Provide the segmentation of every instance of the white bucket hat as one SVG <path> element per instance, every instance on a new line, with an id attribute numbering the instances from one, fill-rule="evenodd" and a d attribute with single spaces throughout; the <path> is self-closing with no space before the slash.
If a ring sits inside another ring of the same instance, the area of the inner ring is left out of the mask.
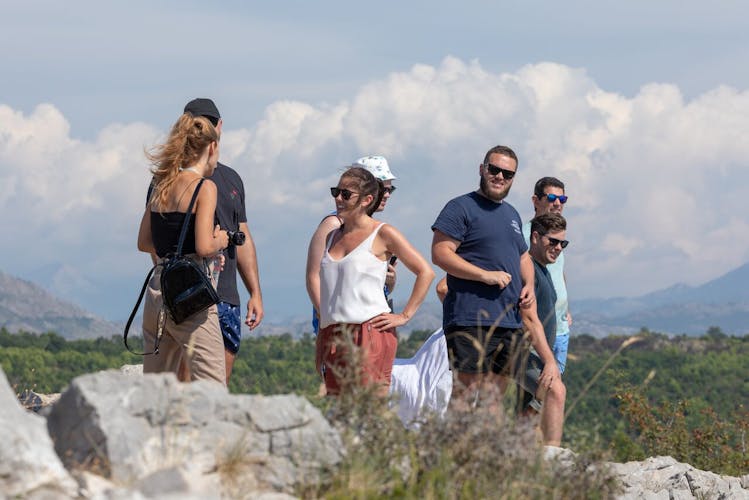
<path id="1" fill-rule="evenodd" d="M 356 166 L 360 166 L 366 169 L 371 173 L 379 180 L 384 181 L 393 180 L 397 178 L 392 173 L 385 157 L 381 156 L 366 156 L 358 159 L 354 164 Z"/>

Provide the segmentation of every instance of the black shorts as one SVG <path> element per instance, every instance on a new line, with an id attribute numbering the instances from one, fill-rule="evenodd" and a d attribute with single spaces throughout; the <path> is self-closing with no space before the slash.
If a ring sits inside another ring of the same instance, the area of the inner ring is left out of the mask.
<path id="1" fill-rule="evenodd" d="M 517 411 L 523 412 L 532 406 L 536 411 L 540 411 L 540 406 L 542 403 L 535 399 L 535 395 L 538 390 L 540 376 L 544 367 L 544 363 L 535 352 L 530 352 L 524 354 L 523 358 L 528 358 L 525 364 L 521 361 L 518 365 L 518 369 L 514 376 L 516 382 L 518 387 Z M 519 369 L 524 366 L 524 369 Z"/>
<path id="2" fill-rule="evenodd" d="M 521 329 L 480 326 L 461 326 L 451 325 L 445 328 L 445 335 L 452 369 L 462 373 L 475 374 L 491 372 L 496 374 L 509 375 L 513 372 L 523 345 L 523 334 Z"/>

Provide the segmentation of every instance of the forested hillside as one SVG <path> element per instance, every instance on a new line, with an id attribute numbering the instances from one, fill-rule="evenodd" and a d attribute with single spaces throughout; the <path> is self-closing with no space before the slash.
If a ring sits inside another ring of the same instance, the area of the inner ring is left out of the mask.
<path id="1" fill-rule="evenodd" d="M 564 378 L 568 391 L 564 446 L 577 450 L 612 449 L 615 459 L 622 461 L 658 454 L 670 455 L 706 469 L 728 473 L 746 473 L 749 469 L 749 456 L 745 450 L 749 420 L 747 409 L 749 398 L 749 337 L 729 337 L 712 328 L 704 337 L 670 337 L 643 330 L 635 337 L 610 337 L 599 339 L 587 336 L 571 337 L 570 358 Z M 120 338 L 68 341 L 55 334 L 10 333 L 0 328 L 0 365 L 18 394 L 27 389 L 42 393 L 59 392 L 74 377 L 79 374 L 141 362 L 142 358 L 126 352 Z M 320 380 L 314 370 L 314 337 L 295 340 L 289 335 L 256 338 L 246 335 L 236 361 L 230 387 L 231 392 L 272 394 L 294 392 L 316 399 Z M 399 345 L 399 357 L 409 357 L 431 332 L 417 331 Z"/>

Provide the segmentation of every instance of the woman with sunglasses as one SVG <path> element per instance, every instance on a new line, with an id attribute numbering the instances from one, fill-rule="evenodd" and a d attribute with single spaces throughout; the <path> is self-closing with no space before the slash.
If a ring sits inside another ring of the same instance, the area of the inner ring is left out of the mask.
<path id="1" fill-rule="evenodd" d="M 175 252 L 183 222 L 191 199 L 201 179 L 211 176 L 217 165 L 219 134 L 207 118 L 184 113 L 175 123 L 166 142 L 147 155 L 154 165 L 151 195 L 141 221 L 138 237 L 138 249 L 161 258 Z M 165 311 L 160 289 L 161 266 L 158 266 L 148 284 L 143 315 L 144 353 L 153 351 L 158 336 L 160 336 L 159 353 L 144 357 L 144 372 L 149 373 L 172 371 L 176 374 L 182 358 L 186 359 L 191 379 L 209 379 L 226 385 L 223 338 L 220 329 L 215 305 L 191 316 L 179 324 L 175 324 Z M 229 245 L 227 233 L 214 223 L 217 195 L 216 185 L 211 180 L 204 180 L 198 191 L 182 252 L 194 260 L 216 279 L 219 263 L 218 253 Z"/>
<path id="2" fill-rule="evenodd" d="M 314 305 L 320 313 L 320 330 L 317 340 L 316 365 L 324 380 L 328 394 L 336 395 L 343 391 L 349 392 L 354 386 L 375 384 L 381 396 L 387 394 L 397 343 L 396 328 L 406 324 L 424 300 L 434 276 L 431 266 L 396 228 L 377 221 L 371 216 L 381 204 L 384 186 L 364 167 L 351 167 L 343 173 L 336 187 L 331 188 L 331 193 L 335 199 L 337 212 L 344 222 L 341 227 L 330 232 L 325 239 L 325 248 L 320 263 L 320 283 L 319 302 Z M 411 294 L 402 312 L 392 313 L 383 293 L 388 261 L 395 254 L 416 277 Z M 360 358 L 355 358 L 350 345 L 358 346 Z M 354 359 L 360 359 L 359 364 L 351 365 Z"/>
<path id="3" fill-rule="evenodd" d="M 308 250 L 308 256 L 306 268 L 306 287 L 312 303 L 319 304 L 319 293 L 320 285 L 319 280 L 320 264 L 325 248 L 325 238 L 332 230 L 340 228 L 343 223 L 340 215 L 334 211 L 323 218 L 311 239 Z M 358 159 L 351 165 L 362 167 L 369 171 L 376 179 L 382 182 L 384 188 L 382 199 L 375 212 L 382 212 L 396 187 L 391 184 L 396 178 L 392 172 L 385 157 L 378 155 L 370 155 Z M 383 292 L 387 299 L 395 286 L 396 280 L 395 261 L 388 264 L 385 286 Z M 312 314 L 312 323 L 313 333 L 317 335 L 319 328 L 319 313 L 315 305 Z"/>

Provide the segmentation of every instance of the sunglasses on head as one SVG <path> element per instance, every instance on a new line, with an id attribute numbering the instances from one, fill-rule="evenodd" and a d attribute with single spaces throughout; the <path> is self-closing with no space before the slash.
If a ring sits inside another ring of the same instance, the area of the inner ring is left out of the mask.
<path id="1" fill-rule="evenodd" d="M 569 198 L 565 195 L 558 195 L 549 193 L 545 195 L 546 200 L 551 203 L 555 202 L 558 198 L 561 204 L 565 204 Z"/>
<path id="2" fill-rule="evenodd" d="M 332 197 L 336 198 L 340 195 L 342 199 L 348 201 L 352 195 L 356 194 L 358 195 L 359 193 L 346 189 L 335 187 L 331 187 L 330 190 Z"/>
<path id="3" fill-rule="evenodd" d="M 383 192 L 388 194 L 392 194 L 396 189 L 396 187 L 394 186 L 383 187 Z"/>
<path id="4" fill-rule="evenodd" d="M 545 235 L 541 235 L 544 236 L 548 239 L 550 246 L 554 247 L 561 244 L 561 248 L 564 249 L 568 246 L 569 242 L 568 240 L 562 240 L 554 238 Z"/>
<path id="5" fill-rule="evenodd" d="M 483 164 L 489 173 L 494 176 L 495 176 L 501 173 L 504 179 L 511 180 L 515 176 L 516 172 L 511 170 L 501 168 L 497 166 L 490 163 Z"/>

